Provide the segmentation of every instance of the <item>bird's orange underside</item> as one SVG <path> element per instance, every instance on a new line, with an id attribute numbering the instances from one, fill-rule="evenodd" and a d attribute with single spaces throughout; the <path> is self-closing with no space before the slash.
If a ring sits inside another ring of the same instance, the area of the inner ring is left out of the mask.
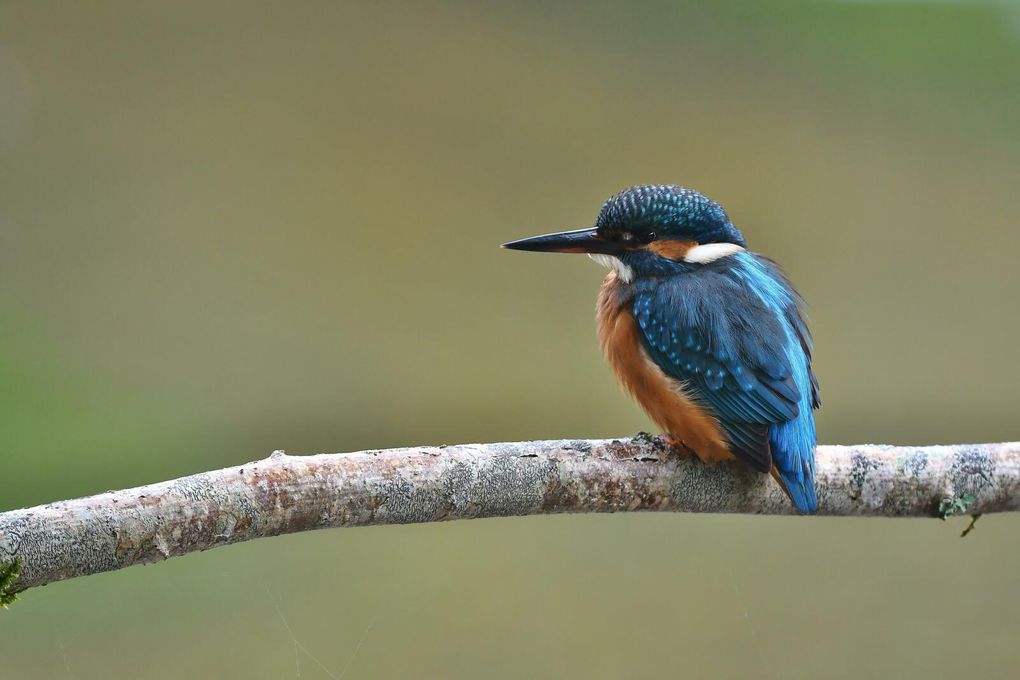
<path id="1" fill-rule="evenodd" d="M 682 383 L 667 376 L 650 358 L 641 343 L 637 325 L 629 309 L 632 296 L 629 286 L 619 281 L 614 271 L 604 281 L 598 297 L 597 318 L 598 339 L 603 352 L 621 384 L 635 399 L 652 419 L 664 432 L 682 443 L 704 462 L 711 463 L 735 458 L 727 446 L 725 437 L 714 417 L 694 402 L 685 394 Z"/>

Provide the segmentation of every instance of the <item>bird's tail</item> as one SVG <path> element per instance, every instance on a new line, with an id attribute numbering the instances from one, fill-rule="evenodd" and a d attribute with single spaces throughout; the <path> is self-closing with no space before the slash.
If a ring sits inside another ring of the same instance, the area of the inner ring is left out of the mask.
<path id="1" fill-rule="evenodd" d="M 813 514 L 817 509 L 817 499 L 814 484 L 812 470 L 805 470 L 798 465 L 796 470 L 784 470 L 773 464 L 771 474 L 781 486 L 800 514 Z"/>

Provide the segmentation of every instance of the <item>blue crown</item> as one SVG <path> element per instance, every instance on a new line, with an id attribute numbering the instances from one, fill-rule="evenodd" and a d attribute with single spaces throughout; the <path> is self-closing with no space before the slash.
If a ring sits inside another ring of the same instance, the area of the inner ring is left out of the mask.
<path id="1" fill-rule="evenodd" d="M 726 242 L 746 246 L 742 234 L 731 222 L 723 209 L 719 204 L 696 191 L 675 185 L 664 184 L 636 186 L 625 190 L 607 200 L 602 207 L 596 222 L 597 229 L 609 231 L 634 231 L 642 228 L 655 230 L 660 237 L 694 240 L 699 243 Z"/>

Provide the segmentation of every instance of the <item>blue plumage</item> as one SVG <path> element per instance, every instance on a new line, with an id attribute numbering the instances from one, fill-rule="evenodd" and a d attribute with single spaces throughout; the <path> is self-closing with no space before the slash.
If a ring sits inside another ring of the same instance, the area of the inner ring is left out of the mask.
<path id="1" fill-rule="evenodd" d="M 818 507 L 814 487 L 814 450 L 816 443 L 816 432 L 812 410 L 820 405 L 817 381 L 810 367 L 812 342 L 800 312 L 800 300 L 776 265 L 747 253 L 736 255 L 737 265 L 732 272 L 750 287 L 767 307 L 780 318 L 784 336 L 782 341 L 798 394 L 798 415 L 786 421 L 771 425 L 769 435 L 774 463 L 793 501 L 802 512 L 812 512 Z"/>
<path id="2" fill-rule="evenodd" d="M 817 398 L 810 370 L 810 343 L 798 307 L 798 298 L 774 265 L 751 253 L 741 252 L 708 265 L 677 265 L 673 276 L 636 279 L 633 313 L 639 324 L 646 350 L 663 372 L 685 383 L 690 394 L 710 409 L 716 416 L 730 440 L 734 453 L 759 471 L 768 472 L 774 461 L 779 475 L 801 512 L 811 512 L 817 507 L 812 483 L 815 434 L 812 407 Z"/>
<path id="3" fill-rule="evenodd" d="M 680 382 L 687 397 L 715 419 L 731 453 L 761 472 L 773 471 L 800 512 L 811 513 L 818 507 L 813 483 L 816 436 L 812 410 L 820 405 L 817 381 L 811 369 L 812 341 L 802 314 L 802 301 L 776 263 L 747 251 L 744 238 L 719 205 L 695 191 L 672 185 L 650 185 L 631 188 L 607 200 L 592 229 L 553 234 L 508 244 L 512 249 L 591 253 L 613 268 L 614 298 L 627 301 L 643 351 L 665 375 Z M 660 407 L 659 395 L 634 394 L 644 406 Z M 647 382 L 641 379 L 628 381 L 639 386 Z M 671 432 L 682 440 L 684 432 Z"/>
<path id="4" fill-rule="evenodd" d="M 604 203 L 596 220 L 597 227 L 601 230 L 611 232 L 628 230 L 638 226 L 648 226 L 662 231 L 679 233 L 700 243 L 727 242 L 745 246 L 742 234 L 731 223 L 722 207 L 714 201 L 696 191 L 673 185 L 646 185 L 633 187 L 610 198 Z"/>

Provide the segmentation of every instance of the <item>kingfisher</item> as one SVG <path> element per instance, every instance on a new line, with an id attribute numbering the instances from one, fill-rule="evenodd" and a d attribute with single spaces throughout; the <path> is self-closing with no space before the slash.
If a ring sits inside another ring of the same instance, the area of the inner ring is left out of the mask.
<path id="1" fill-rule="evenodd" d="M 817 510 L 814 476 L 815 425 L 812 411 L 820 406 L 818 382 L 811 368 L 813 344 L 804 313 L 804 302 L 776 261 L 748 250 L 744 237 L 719 204 L 694 190 L 665 184 L 636 186 L 614 195 L 603 204 L 593 227 L 547 234 L 506 243 L 504 248 L 536 252 L 584 253 L 610 270 L 598 293 L 596 320 L 599 346 L 619 381 L 661 429 L 669 445 L 710 464 L 736 458 L 760 473 L 771 473 L 802 515 Z"/>

